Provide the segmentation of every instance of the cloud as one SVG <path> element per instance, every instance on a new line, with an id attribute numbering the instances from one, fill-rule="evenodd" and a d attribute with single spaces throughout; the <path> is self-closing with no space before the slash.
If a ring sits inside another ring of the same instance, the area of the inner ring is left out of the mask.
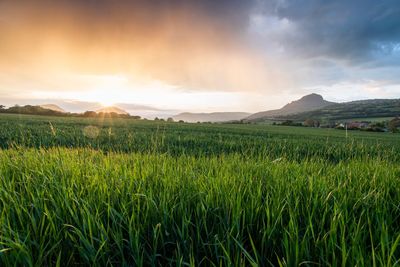
<path id="1" fill-rule="evenodd" d="M 345 94 L 354 96 L 361 84 L 368 80 L 390 84 L 395 86 L 400 84 L 398 73 L 400 66 L 400 8 L 398 1 L 392 0 L 377 1 L 373 0 L 357 0 L 353 1 L 335 0 L 318 1 L 314 0 L 265 0 L 259 2 L 258 7 L 250 16 L 248 31 L 257 47 L 264 51 L 265 56 L 281 63 L 275 65 L 277 69 L 286 70 L 287 76 L 293 82 L 285 89 L 293 94 L 315 92 L 325 92 L 324 87 L 334 91 L 337 89 L 338 94 Z M 400 91 L 391 85 L 385 92 L 393 91 L 391 96 L 395 96 Z M 377 96 L 370 91 L 362 91 L 366 96 Z M 342 84 L 346 84 L 346 90 L 342 90 Z"/>
<path id="2" fill-rule="evenodd" d="M 187 89 L 200 90 L 221 90 L 230 91 L 259 89 L 276 80 L 273 75 L 265 71 L 266 62 L 259 58 L 256 52 L 251 50 L 242 35 L 247 26 L 247 16 L 253 6 L 251 1 L 210 1 L 180 1 L 176 0 L 166 1 L 40 1 L 10 1 L 6 0 L 1 3 L 0 18 L 6 22 L 0 26 L 3 38 L 0 44 L 0 53 L 4 56 L 0 63 L 0 70 L 8 69 L 11 65 L 20 70 L 24 68 L 40 70 L 44 72 L 49 70 L 62 72 L 69 71 L 91 74 L 127 73 L 132 76 L 161 80 L 169 84 Z"/>
<path id="3" fill-rule="evenodd" d="M 284 31 L 276 35 L 276 39 L 287 51 L 304 58 L 326 57 L 343 60 L 349 63 L 360 63 L 371 60 L 379 60 L 394 53 L 398 53 L 398 49 L 400 42 L 400 6 L 396 0 L 385 0 L 381 1 L 371 0 L 357 0 L 353 1 L 339 0 L 328 0 L 324 1 L 310 0 L 297 1 L 293 0 L 283 1 L 264 1 L 261 13 L 267 18 L 276 17 L 278 21 L 286 21 L 294 25 L 296 29 L 296 35 L 288 34 Z"/>
<path id="4" fill-rule="evenodd" d="M 0 0 L 0 95 L 22 99 L 32 96 L 42 100 L 44 95 L 54 97 L 58 95 L 71 99 L 88 100 L 94 94 L 104 93 L 103 98 L 108 98 L 109 92 L 113 93 L 113 99 L 120 101 L 130 95 L 130 102 L 159 106 L 162 101 L 168 103 L 160 109 L 170 106 L 188 109 L 193 107 L 196 101 L 206 106 L 221 107 L 215 103 L 215 99 L 225 101 L 224 105 L 238 107 L 239 100 L 248 102 L 243 107 L 254 109 L 253 101 L 262 108 L 275 105 L 280 97 L 279 103 L 284 103 L 302 94 L 312 92 L 325 92 L 325 87 L 352 96 L 350 84 L 354 84 L 354 91 L 361 92 L 362 85 L 366 80 L 392 85 L 385 87 L 385 94 L 395 95 L 398 91 L 400 60 L 400 6 L 397 0 L 248 0 L 119 0 L 64 0 L 56 1 L 46 0 L 28 1 Z M 382 91 L 364 90 L 366 95 L 375 95 Z M 114 77 L 126 77 L 121 81 Z"/>

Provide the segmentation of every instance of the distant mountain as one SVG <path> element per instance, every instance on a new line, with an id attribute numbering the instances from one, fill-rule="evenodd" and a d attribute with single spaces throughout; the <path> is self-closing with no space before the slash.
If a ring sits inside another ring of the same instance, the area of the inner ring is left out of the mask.
<path id="1" fill-rule="evenodd" d="M 361 100 L 349 102 L 333 104 L 323 108 L 311 111 L 277 117 L 281 120 L 288 120 L 303 121 L 307 119 L 317 119 L 323 121 L 335 121 L 345 119 L 350 119 L 355 118 L 359 119 L 366 118 L 379 118 L 400 116 L 400 99 L 374 99 L 370 100 Z"/>
<path id="2" fill-rule="evenodd" d="M 39 105 L 39 107 L 50 110 L 62 113 L 66 113 L 66 111 L 60 107 L 54 104 L 45 104 L 43 105 Z"/>
<path id="3" fill-rule="evenodd" d="M 96 110 L 96 113 L 114 113 L 122 115 L 129 115 L 129 113 L 122 109 L 114 106 L 110 106 L 112 107 L 108 107 L 102 108 L 98 110 Z"/>
<path id="4" fill-rule="evenodd" d="M 224 122 L 244 119 L 250 115 L 250 113 L 240 112 L 225 112 L 203 113 L 194 113 L 184 112 L 186 113 L 181 113 L 175 116 L 172 118 L 176 121 L 182 120 L 186 122 Z"/>
<path id="5" fill-rule="evenodd" d="M 286 105 L 280 109 L 261 112 L 255 113 L 245 119 L 248 121 L 261 121 L 275 118 L 275 117 L 298 113 L 315 110 L 335 104 L 335 103 L 324 100 L 322 96 L 314 93 L 302 97 L 301 99 L 294 101 Z"/>

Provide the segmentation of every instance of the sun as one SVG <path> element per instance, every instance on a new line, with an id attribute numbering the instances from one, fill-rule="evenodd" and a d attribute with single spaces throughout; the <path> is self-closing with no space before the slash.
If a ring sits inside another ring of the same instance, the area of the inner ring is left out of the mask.
<path id="1" fill-rule="evenodd" d="M 97 89 L 99 90 L 94 90 L 89 94 L 92 96 L 88 97 L 93 101 L 93 100 L 97 102 L 102 106 L 104 107 L 113 106 L 116 102 L 115 95 L 115 91 L 113 96 L 113 93 L 109 91 L 111 90 L 101 89 Z"/>
<path id="2" fill-rule="evenodd" d="M 91 82 L 93 85 L 93 89 L 88 92 L 88 97 L 86 97 L 92 101 L 95 101 L 104 107 L 112 106 L 124 100 L 125 93 L 127 86 L 128 88 L 127 81 L 127 77 L 120 75 L 103 75 L 99 76 L 90 77 Z"/>
<path id="3" fill-rule="evenodd" d="M 98 101 L 101 106 L 103 107 L 107 107 L 114 106 L 115 104 L 115 102 L 111 99 L 101 99 Z"/>

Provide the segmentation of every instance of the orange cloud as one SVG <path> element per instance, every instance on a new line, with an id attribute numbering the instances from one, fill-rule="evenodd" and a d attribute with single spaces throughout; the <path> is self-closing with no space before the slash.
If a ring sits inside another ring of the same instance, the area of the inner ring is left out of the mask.
<path id="1" fill-rule="evenodd" d="M 278 87 L 284 80 L 259 54 L 257 50 L 253 52 L 248 42 L 239 35 L 232 26 L 224 22 L 217 16 L 210 17 L 204 10 L 191 4 L 159 8 L 155 12 L 149 4 L 137 5 L 119 4 L 109 5 L 109 1 L 102 1 L 107 5 L 94 8 L 89 5 L 79 5 L 77 1 L 54 3 L 54 1 L 37 1 L 18 4 L 7 2 L 3 3 L 0 10 L 0 31 L 3 38 L 0 44 L 0 51 L 3 56 L 0 62 L 0 69 L 12 69 L 33 77 L 38 73 L 71 72 L 85 74 L 110 74 L 119 73 L 146 81 L 157 80 L 188 90 L 252 91 Z"/>

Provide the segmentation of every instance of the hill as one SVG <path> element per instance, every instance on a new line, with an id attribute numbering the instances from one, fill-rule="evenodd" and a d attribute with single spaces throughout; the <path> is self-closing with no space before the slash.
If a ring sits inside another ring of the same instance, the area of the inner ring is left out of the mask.
<path id="1" fill-rule="evenodd" d="M 0 113 L 20 114 L 37 115 L 57 116 L 63 116 L 64 113 L 50 109 L 46 108 L 43 108 L 39 106 L 34 106 L 30 105 L 22 106 L 15 105 L 15 106 L 7 108 L 8 109 L 0 109 Z"/>
<path id="2" fill-rule="evenodd" d="M 314 93 L 302 97 L 301 99 L 294 101 L 286 105 L 280 109 L 266 111 L 255 113 L 245 119 L 248 121 L 261 121 L 275 118 L 281 116 L 315 110 L 335 104 L 335 103 L 324 100 L 322 96 Z"/>
<path id="3" fill-rule="evenodd" d="M 129 115 L 129 113 L 122 109 L 118 107 L 112 106 L 111 107 L 107 107 L 97 110 L 96 109 L 96 113 L 115 113 L 121 115 Z"/>
<path id="4" fill-rule="evenodd" d="M 4 109 L 5 108 L 0 109 L 0 113 L 19 114 L 36 115 L 57 116 L 64 116 L 65 113 L 50 109 L 39 106 L 26 105 L 24 106 L 15 105 L 15 106 Z"/>
<path id="5" fill-rule="evenodd" d="M 373 99 L 371 100 L 361 100 L 343 103 L 334 104 L 317 110 L 305 112 L 283 116 L 277 116 L 278 119 L 286 120 L 290 120 L 303 121 L 307 119 L 317 119 L 323 121 L 332 121 L 336 120 L 356 118 L 361 119 L 359 118 L 394 117 L 400 115 L 400 99 Z"/>
<path id="6" fill-rule="evenodd" d="M 45 104 L 43 105 L 39 105 L 39 107 L 50 110 L 62 113 L 66 113 L 66 111 L 57 105 L 53 104 Z"/>
<path id="7" fill-rule="evenodd" d="M 180 113 L 172 118 L 176 121 L 182 120 L 186 122 L 223 122 L 239 120 L 243 119 L 249 116 L 250 114 L 251 113 L 239 112 L 224 112 L 202 113 L 192 113 L 187 112 L 183 113 Z"/>

